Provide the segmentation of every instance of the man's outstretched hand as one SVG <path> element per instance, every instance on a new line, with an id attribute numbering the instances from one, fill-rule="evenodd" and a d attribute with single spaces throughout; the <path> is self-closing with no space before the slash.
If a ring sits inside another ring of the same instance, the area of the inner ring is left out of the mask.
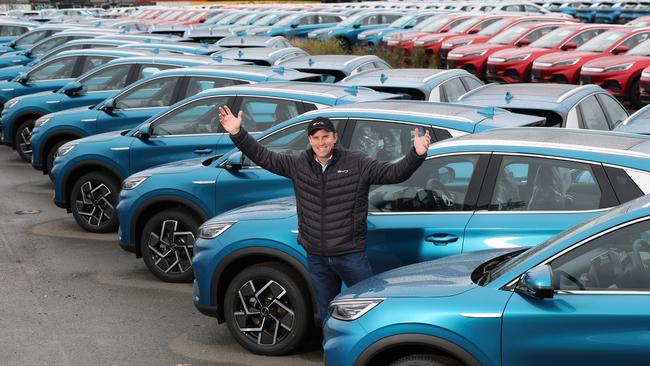
<path id="1" fill-rule="evenodd" d="M 419 128 L 415 128 L 413 144 L 417 154 L 421 156 L 426 155 L 428 148 L 431 143 L 431 139 L 428 130 L 425 130 L 424 136 L 420 136 Z"/>
<path id="2" fill-rule="evenodd" d="M 223 105 L 225 106 L 219 107 L 219 120 L 221 124 L 226 131 L 232 135 L 234 135 L 238 133 L 241 127 L 242 115 L 242 111 L 239 111 L 238 115 L 236 116 L 233 114 L 227 105 Z"/>

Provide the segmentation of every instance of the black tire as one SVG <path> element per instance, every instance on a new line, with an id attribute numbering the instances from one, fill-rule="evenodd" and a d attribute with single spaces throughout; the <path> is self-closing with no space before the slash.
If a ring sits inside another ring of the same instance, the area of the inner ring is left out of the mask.
<path id="1" fill-rule="evenodd" d="M 345 51 L 346 52 L 350 52 L 352 47 L 350 40 L 344 37 L 338 37 L 337 40 L 341 49 Z"/>
<path id="2" fill-rule="evenodd" d="M 116 231 L 118 223 L 117 214 L 115 208 L 117 204 L 120 187 L 116 180 L 104 173 L 98 172 L 92 172 L 84 175 L 75 181 L 72 188 L 69 199 L 69 203 L 70 209 L 77 223 L 86 231 L 96 233 L 104 233 Z"/>
<path id="3" fill-rule="evenodd" d="M 31 119 L 22 122 L 17 129 L 14 138 L 14 146 L 17 152 L 22 159 L 27 162 L 31 162 L 31 146 L 30 141 L 31 133 L 34 127 L 35 119 Z"/>
<path id="4" fill-rule="evenodd" d="M 56 143 L 49 149 L 45 155 L 45 158 L 43 162 L 42 161 L 43 166 L 43 170 L 44 174 L 50 174 L 53 166 L 55 156 L 58 149 L 64 144 L 72 140 L 64 140 Z"/>
<path id="5" fill-rule="evenodd" d="M 454 359 L 443 356 L 431 354 L 417 354 L 413 355 L 407 356 L 401 358 L 390 364 L 390 366 L 463 366 L 462 363 Z"/>
<path id="6" fill-rule="evenodd" d="M 194 234 L 198 229 L 200 222 L 195 216 L 181 209 L 169 209 L 156 214 L 148 220 L 143 230 L 140 243 L 141 253 L 146 266 L 154 275 L 163 281 L 176 283 L 191 282 L 194 277 L 192 265 L 193 245 L 195 238 Z"/>
<path id="7" fill-rule="evenodd" d="M 224 298 L 224 314 L 229 330 L 238 343 L 251 352 L 257 354 L 275 356 L 284 355 L 295 349 L 306 337 L 313 320 L 313 315 L 310 294 L 306 286 L 297 273 L 284 265 L 278 263 L 266 262 L 245 268 L 229 283 Z M 260 331 L 242 331 L 241 328 L 253 328 L 264 324 Z M 248 314 L 244 313 L 244 305 L 242 301 L 246 303 Z M 275 326 L 279 331 L 274 335 Z M 264 287 L 268 291 L 261 291 Z M 283 295 L 282 290 L 287 290 Z M 293 315 L 287 309 L 293 311 Z M 257 342 L 258 336 L 261 341 Z"/>
<path id="8" fill-rule="evenodd" d="M 639 79 L 637 76 L 631 83 L 628 92 L 629 97 L 629 101 L 632 107 L 635 108 L 640 108 L 642 104 L 640 94 L 639 83 Z"/>

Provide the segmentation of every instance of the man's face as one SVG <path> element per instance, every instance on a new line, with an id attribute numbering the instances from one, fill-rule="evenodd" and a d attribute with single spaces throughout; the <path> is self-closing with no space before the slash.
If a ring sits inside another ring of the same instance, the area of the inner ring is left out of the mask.
<path id="1" fill-rule="evenodd" d="M 337 137 L 336 133 L 331 132 L 321 129 L 315 132 L 309 136 L 309 142 L 317 158 L 324 159 L 328 158 L 331 156 L 334 146 L 337 141 Z"/>

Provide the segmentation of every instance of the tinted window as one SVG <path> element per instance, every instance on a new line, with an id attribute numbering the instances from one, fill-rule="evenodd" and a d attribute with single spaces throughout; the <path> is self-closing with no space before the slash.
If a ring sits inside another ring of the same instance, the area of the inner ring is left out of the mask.
<path id="1" fill-rule="evenodd" d="M 34 44 L 48 36 L 54 33 L 55 32 L 51 30 L 47 30 L 45 31 L 36 31 L 32 33 L 28 34 L 16 41 L 16 45 L 20 46 L 25 45 Z"/>
<path id="2" fill-rule="evenodd" d="M 624 45 L 631 49 L 640 43 L 646 40 L 650 35 L 650 33 L 638 33 L 627 39 L 620 44 L 620 45 Z"/>
<path id="3" fill-rule="evenodd" d="M 127 77 L 132 65 L 126 64 L 124 65 L 118 65 L 104 68 L 103 70 L 96 72 L 80 81 L 84 86 L 85 91 L 116 90 L 126 87 Z"/>
<path id="4" fill-rule="evenodd" d="M 443 89 L 445 93 L 446 98 L 445 102 L 455 102 L 462 95 L 466 93 L 465 87 L 460 79 L 461 78 L 453 78 L 443 83 Z"/>
<path id="5" fill-rule="evenodd" d="M 607 94 L 601 94 L 597 96 L 599 100 L 603 105 L 604 109 L 610 120 L 610 123 L 614 126 L 619 123 L 626 119 L 628 115 L 627 111 L 611 96 Z"/>
<path id="6" fill-rule="evenodd" d="M 37 68 L 29 74 L 29 80 L 32 81 L 46 80 L 59 79 L 72 78 L 77 59 L 77 56 L 73 56 L 69 57 L 66 57 L 51 61 Z"/>
<path id="7" fill-rule="evenodd" d="M 101 56 L 86 56 L 83 65 L 81 72 L 82 73 L 84 73 L 93 69 L 110 61 L 114 59 L 113 57 Z"/>
<path id="8" fill-rule="evenodd" d="M 620 202 L 626 202 L 644 195 L 644 193 L 623 169 L 606 166 L 604 167 L 608 178 L 614 189 L 617 197 Z"/>
<path id="9" fill-rule="evenodd" d="M 600 209 L 601 191 L 590 165 L 576 162 L 523 156 L 505 156 L 502 160 L 499 170 L 489 209 L 495 211 L 560 211 Z"/>
<path id="10" fill-rule="evenodd" d="M 472 90 L 484 85 L 480 80 L 470 77 L 462 77 L 462 79 L 465 83 L 468 90 Z"/>
<path id="11" fill-rule="evenodd" d="M 571 291 L 582 290 L 599 290 L 614 291 L 635 290 L 646 291 L 650 290 L 650 243 L 650 221 L 646 220 L 623 228 L 604 235 L 589 242 L 561 256 L 550 263 L 553 270 L 554 289 Z"/>
<path id="12" fill-rule="evenodd" d="M 229 97 L 225 96 L 222 97 L 206 98 L 191 102 L 170 112 L 154 123 L 152 130 L 152 135 L 160 136 L 169 135 L 183 135 L 213 133 L 222 132 L 218 118 L 218 108 L 227 104 Z"/>
<path id="13" fill-rule="evenodd" d="M 600 130 L 611 130 L 608 124 L 604 113 L 600 105 L 596 99 L 596 97 L 592 95 L 581 102 L 579 106 L 584 124 L 585 129 Z"/>
<path id="14" fill-rule="evenodd" d="M 304 151 L 309 147 L 308 137 L 306 128 L 309 121 L 305 121 L 304 123 L 298 124 L 282 130 L 261 140 L 260 143 L 267 148 L 274 152 L 293 155 L 298 155 Z M 337 128 L 341 120 L 331 119 L 336 129 Z"/>
<path id="15" fill-rule="evenodd" d="M 24 27 L 12 26 L 5 25 L 0 27 L 0 36 L 18 36 L 24 33 L 24 32 L 28 29 Z"/>
<path id="16" fill-rule="evenodd" d="M 466 209 L 465 200 L 473 172 L 479 159 L 479 155 L 463 155 L 429 159 L 405 182 L 393 185 L 373 186 L 369 194 L 369 212 L 411 212 L 434 211 L 460 211 Z"/>
<path id="17" fill-rule="evenodd" d="M 137 76 L 136 74 L 136 80 L 144 79 L 153 75 L 163 70 L 173 69 L 181 66 L 171 65 L 149 64 L 144 64 L 140 66 Z"/>
<path id="18" fill-rule="evenodd" d="M 538 29 L 526 35 L 525 38 L 533 42 L 538 39 L 544 35 L 557 28 L 559 26 L 555 25 L 557 26 L 546 27 Z"/>
<path id="19" fill-rule="evenodd" d="M 384 161 L 391 161 L 403 157 L 409 150 L 412 146 L 414 126 L 407 124 L 391 122 L 368 121 L 358 120 L 351 138 L 350 149 L 361 151 L 373 158 Z M 424 127 L 420 126 L 421 134 Z"/>
<path id="20" fill-rule="evenodd" d="M 288 100 L 268 98 L 250 97 L 246 96 L 242 98 L 240 109 L 243 113 L 242 120 L 242 124 L 246 130 L 250 132 L 259 131 L 263 131 L 279 123 L 300 115 L 300 110 L 299 103 L 294 101 Z"/>
<path id="21" fill-rule="evenodd" d="M 171 106 L 174 91 L 179 80 L 179 77 L 169 77 L 149 81 L 134 88 L 123 95 L 116 99 L 116 109 L 158 107 Z"/>
<path id="22" fill-rule="evenodd" d="M 604 29 L 595 29 L 591 30 L 588 30 L 584 32 L 582 32 L 575 36 L 571 38 L 568 42 L 572 42 L 579 46 L 585 43 L 599 34 L 604 32 L 606 30 Z"/>
<path id="23" fill-rule="evenodd" d="M 203 91 L 208 89 L 217 88 L 236 85 L 243 84 L 248 84 L 248 82 L 237 80 L 224 78 L 206 77 L 200 77 L 190 77 L 188 83 L 186 90 L 185 98 L 195 95 Z"/>

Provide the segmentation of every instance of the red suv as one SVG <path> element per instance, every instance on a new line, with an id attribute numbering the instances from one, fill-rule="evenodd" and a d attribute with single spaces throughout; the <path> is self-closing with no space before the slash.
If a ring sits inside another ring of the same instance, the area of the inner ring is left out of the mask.
<path id="1" fill-rule="evenodd" d="M 468 19 L 476 16 L 477 15 L 463 14 L 451 14 L 447 15 L 443 15 L 432 18 L 432 21 L 423 22 L 414 27 L 412 31 L 390 35 L 382 40 L 390 47 L 400 47 L 404 49 L 409 53 L 413 50 L 414 38 L 423 34 L 440 33 L 446 33 L 452 28 L 462 23 Z"/>
<path id="2" fill-rule="evenodd" d="M 480 78 L 484 78 L 487 61 L 488 57 L 494 53 L 501 50 L 526 46 L 540 38 L 546 34 L 567 23 L 523 23 L 512 27 L 492 38 L 483 44 L 470 45 L 458 47 L 454 49 L 448 54 L 447 63 L 447 69 L 460 68 L 464 69 Z"/>
<path id="3" fill-rule="evenodd" d="M 603 57 L 586 63 L 581 69 L 580 74 L 580 84 L 596 84 L 607 90 L 616 97 L 622 100 L 628 100 L 633 107 L 640 107 L 641 103 L 640 96 L 640 86 L 639 86 L 642 70 L 650 65 L 650 40 L 641 43 L 629 51 L 624 55 Z"/>
<path id="4" fill-rule="evenodd" d="M 476 44 L 485 43 L 493 37 L 516 25 L 524 23 L 531 23 L 566 22 L 571 21 L 578 22 L 575 20 L 567 20 L 567 18 L 559 16 L 519 16 L 507 17 L 490 25 L 476 34 L 455 36 L 456 37 L 451 37 L 442 42 L 439 55 L 442 63 L 444 65 L 446 61 L 448 53 L 454 48 L 471 44 Z"/>
<path id="5" fill-rule="evenodd" d="M 557 52 L 539 57 L 533 64 L 532 71 L 532 82 L 541 82 L 571 83 L 575 84 L 579 83 L 580 68 L 587 62 L 600 58 L 624 53 L 641 42 L 650 37 L 650 28 L 643 28 L 617 27 L 595 37 L 572 52 Z"/>
<path id="6" fill-rule="evenodd" d="M 642 71 L 640 80 L 639 85 L 640 83 L 640 99 L 645 102 L 647 103 L 650 99 L 650 67 L 648 67 Z"/>
<path id="7" fill-rule="evenodd" d="M 531 70 L 533 62 L 541 56 L 558 51 L 574 50 L 580 45 L 611 28 L 613 26 L 603 25 L 586 25 L 572 24 L 563 26 L 550 32 L 533 43 L 528 47 L 504 50 L 496 52 L 488 58 L 486 76 L 488 81 L 493 81 L 509 83 L 526 82 L 530 81 Z"/>

